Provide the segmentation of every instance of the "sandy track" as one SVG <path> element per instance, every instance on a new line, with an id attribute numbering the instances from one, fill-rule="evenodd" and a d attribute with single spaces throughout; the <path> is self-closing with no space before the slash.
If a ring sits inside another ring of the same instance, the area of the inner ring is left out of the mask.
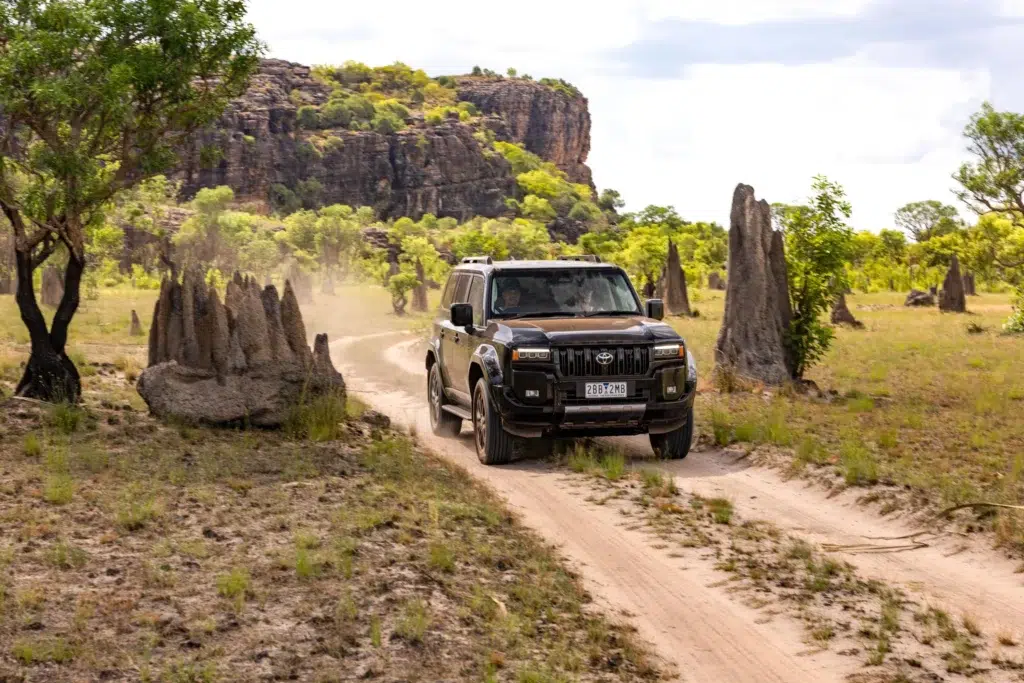
<path id="1" fill-rule="evenodd" d="M 684 680 L 747 683 L 751 681 L 782 683 L 841 681 L 856 668 L 857 662 L 828 652 L 808 654 L 800 625 L 781 617 L 765 624 L 764 614 L 741 605 L 715 584 L 722 578 L 709 561 L 686 565 L 666 550 L 651 547 L 652 538 L 643 531 L 628 529 L 614 509 L 587 504 L 564 476 L 542 463 L 528 462 L 497 468 L 480 465 L 466 431 L 460 439 L 438 439 L 431 435 L 423 397 L 425 373 L 411 341 L 389 344 L 377 335 L 372 338 L 350 338 L 335 343 L 334 356 L 352 390 L 400 423 L 416 426 L 420 438 L 429 448 L 462 466 L 497 490 L 532 528 L 559 547 L 582 574 L 586 587 L 605 608 L 626 615 L 663 658 L 675 664 Z"/>
<path id="2" fill-rule="evenodd" d="M 712 584 L 720 579 L 709 563 L 686 564 L 653 547 L 644 532 L 627 530 L 614 510 L 585 504 L 561 476 L 538 462 L 498 468 L 480 466 L 465 432 L 461 440 L 435 439 L 430 433 L 423 395 L 424 374 L 421 343 L 407 337 L 342 340 L 339 356 L 355 391 L 363 391 L 370 402 L 405 424 L 415 424 L 424 441 L 433 449 L 470 470 L 498 490 L 522 514 L 526 522 L 562 548 L 580 568 L 589 589 L 607 605 L 629 614 L 643 635 L 691 681 L 839 681 L 852 671 L 854 662 L 825 652 L 807 656 L 799 626 L 780 618 L 765 626 L 757 623 L 762 615 L 744 607 Z M 696 452 L 682 462 L 660 464 L 686 492 L 731 498 L 742 518 L 768 520 L 787 532 L 817 543 L 843 546 L 864 543 L 867 537 L 895 537 L 915 531 L 898 521 L 886 520 L 858 506 L 851 496 L 828 497 L 822 489 L 798 480 L 786 481 L 774 471 L 752 466 L 733 452 Z M 872 554 L 838 552 L 868 578 L 877 578 L 900 586 L 923 603 L 943 608 L 955 616 L 971 615 L 991 639 L 1002 633 L 1024 633 L 1024 575 L 1015 573 L 1016 564 L 994 552 L 965 544 L 957 538 L 929 539 L 930 546 L 909 551 Z M 638 457 L 650 457 L 646 438 L 615 439 Z"/>

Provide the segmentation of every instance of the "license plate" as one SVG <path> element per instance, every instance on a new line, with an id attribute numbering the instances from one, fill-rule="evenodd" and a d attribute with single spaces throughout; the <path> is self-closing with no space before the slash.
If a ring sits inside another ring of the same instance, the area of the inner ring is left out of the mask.
<path id="1" fill-rule="evenodd" d="M 608 398 L 623 398 L 627 397 L 627 382 L 590 382 L 585 384 L 585 398 L 589 399 Z"/>

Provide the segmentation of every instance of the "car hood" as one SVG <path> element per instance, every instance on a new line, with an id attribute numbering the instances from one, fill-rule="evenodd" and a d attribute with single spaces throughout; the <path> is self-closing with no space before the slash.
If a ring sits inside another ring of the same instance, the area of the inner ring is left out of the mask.
<path id="1" fill-rule="evenodd" d="M 546 342 L 552 345 L 564 345 L 578 343 L 649 343 L 661 340 L 679 340 L 679 334 L 666 323 L 638 315 L 583 318 L 545 318 L 502 321 L 515 341 L 525 343 L 539 343 Z"/>

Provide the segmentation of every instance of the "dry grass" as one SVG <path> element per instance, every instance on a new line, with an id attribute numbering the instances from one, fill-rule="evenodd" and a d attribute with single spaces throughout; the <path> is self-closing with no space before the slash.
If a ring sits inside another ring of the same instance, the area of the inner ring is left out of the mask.
<path id="1" fill-rule="evenodd" d="M 216 430 L 160 425 L 138 411 L 104 407 L 87 396 L 85 409 L 73 412 L 12 402 L 0 412 L 0 680 L 149 680 L 153 681 L 322 680 L 324 672 L 350 671 L 354 677 L 393 680 L 522 680 L 643 681 L 662 677 L 627 628 L 610 623 L 592 609 L 578 579 L 493 496 L 464 472 L 418 450 L 408 438 L 345 417 L 335 440 L 322 439 L 320 410 L 308 430 L 286 433 Z"/>
<path id="2" fill-rule="evenodd" d="M 978 500 L 1015 504 L 1024 503 L 1024 422 L 1018 417 L 1024 408 L 1024 375 L 1018 370 L 1024 350 L 1024 339 L 997 333 L 1010 311 L 1008 296 L 987 294 L 969 298 L 970 315 L 941 314 L 935 309 L 903 308 L 903 294 L 855 294 L 847 298 L 852 311 L 867 327 L 863 330 L 838 329 L 835 345 L 823 362 L 811 370 L 808 377 L 824 389 L 839 393 L 833 401 L 814 400 L 781 392 L 766 409 L 761 393 L 717 393 L 710 384 L 714 345 L 721 322 L 724 293 L 700 291 L 702 317 L 670 320 L 687 340 L 699 364 L 702 394 L 697 403 L 699 429 L 718 444 L 742 441 L 794 447 L 796 466 L 823 466 L 834 469 L 849 485 L 868 486 L 878 482 L 907 485 L 937 507 Z M 1008 546 L 1024 550 L 1024 513 L 1002 512 L 981 519 Z M 988 330 L 980 334 L 968 332 L 969 322 Z"/>

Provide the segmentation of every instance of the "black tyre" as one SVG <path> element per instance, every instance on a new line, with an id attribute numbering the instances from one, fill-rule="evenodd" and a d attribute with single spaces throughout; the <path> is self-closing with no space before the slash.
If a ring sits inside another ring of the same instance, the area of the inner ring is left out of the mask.
<path id="1" fill-rule="evenodd" d="M 459 417 L 443 410 L 446 400 L 439 365 L 435 362 L 430 368 L 428 375 L 428 406 L 432 431 L 436 435 L 446 437 L 454 437 L 460 433 L 463 420 Z"/>
<path id="2" fill-rule="evenodd" d="M 693 435 L 694 423 L 694 412 L 691 405 L 686 424 L 676 430 L 662 434 L 650 434 L 649 437 L 652 448 L 658 457 L 665 459 L 679 460 L 685 458 L 690 450 Z"/>
<path id="3" fill-rule="evenodd" d="M 479 379 L 474 389 L 473 398 L 473 411 L 474 441 L 479 460 L 484 464 L 495 465 L 508 463 L 513 457 L 516 451 L 517 443 L 517 438 L 506 432 L 503 427 L 499 415 L 491 409 L 489 398 L 489 392 L 485 379 Z"/>

